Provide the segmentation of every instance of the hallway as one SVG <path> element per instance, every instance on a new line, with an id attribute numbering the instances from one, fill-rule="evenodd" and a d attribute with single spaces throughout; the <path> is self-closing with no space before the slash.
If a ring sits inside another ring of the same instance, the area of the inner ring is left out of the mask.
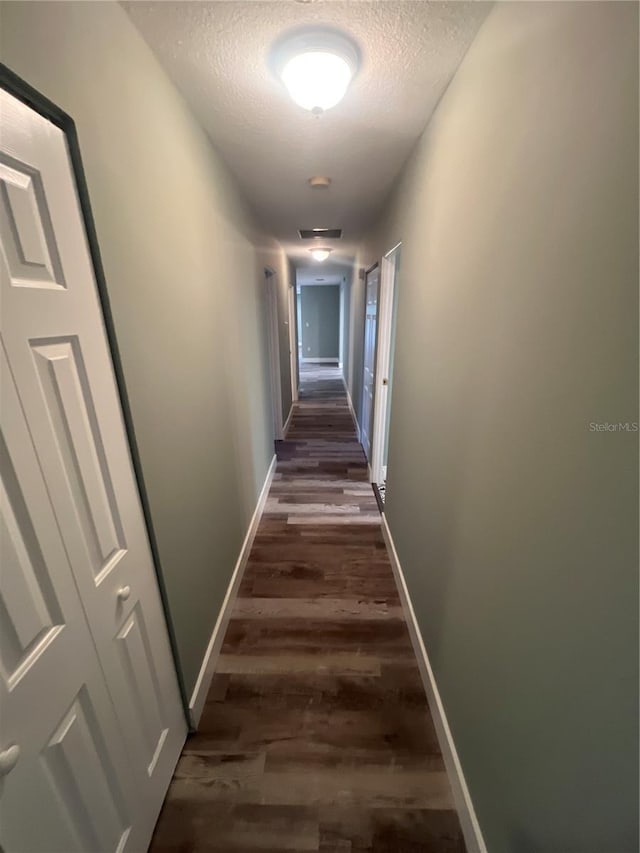
<path id="1" fill-rule="evenodd" d="M 0 1 L 0 853 L 254 853 L 259 850 L 430 853 L 638 853 L 640 849 L 639 633 L 640 401 L 638 300 L 640 0 L 537 2 L 474 0 L 115 0 Z"/>
<path id="2" fill-rule="evenodd" d="M 287 439 L 279 447 L 276 473 L 231 618 L 198 732 L 188 739 L 166 799 L 151 847 L 153 853 L 176 851 L 381 851 L 435 853 L 462 853 L 465 847 L 380 527 L 380 518 L 337 368 L 304 365 L 301 376 L 304 400 L 296 404 Z"/>

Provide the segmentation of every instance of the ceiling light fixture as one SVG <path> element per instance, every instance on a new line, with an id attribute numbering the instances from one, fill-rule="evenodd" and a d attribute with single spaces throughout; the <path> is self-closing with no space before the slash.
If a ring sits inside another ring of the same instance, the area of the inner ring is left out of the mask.
<path id="1" fill-rule="evenodd" d="M 333 107 L 342 100 L 352 79 L 358 70 L 359 62 L 359 52 L 354 42 L 342 33 L 329 29 L 311 29 L 298 31 L 286 36 L 277 43 L 272 54 L 272 63 L 275 71 L 284 84 L 295 103 L 307 110 L 320 114 Z"/>
<path id="2" fill-rule="evenodd" d="M 313 258 L 317 261 L 323 261 L 327 259 L 332 251 L 332 248 L 315 248 L 309 250 Z"/>

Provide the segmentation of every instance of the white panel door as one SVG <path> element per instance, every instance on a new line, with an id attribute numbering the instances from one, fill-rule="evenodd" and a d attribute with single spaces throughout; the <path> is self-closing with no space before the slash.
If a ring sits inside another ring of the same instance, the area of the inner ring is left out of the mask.
<path id="1" fill-rule="evenodd" d="M 367 274 L 365 296 L 366 294 L 364 342 L 364 359 L 361 440 L 367 459 L 371 460 L 371 449 L 375 379 L 375 366 L 377 315 L 379 275 L 379 269 L 377 266 Z"/>
<path id="2" fill-rule="evenodd" d="M 132 779 L 143 800 L 136 818 L 151 832 L 187 732 L 163 612 L 126 436 L 113 369 L 65 137 L 61 130 L 8 94 L 1 91 L 2 142 L 0 154 L 0 234 L 4 261 L 2 265 L 2 322 L 7 355 L 66 550 L 132 764 Z"/>
<path id="3" fill-rule="evenodd" d="M 8 853 L 82 853 L 89 851 L 139 851 L 146 841 L 134 819 L 138 800 L 122 738 L 40 468 L 2 346 L 0 345 L 1 430 L 0 442 L 0 847 Z"/>
<path id="4" fill-rule="evenodd" d="M 393 348 L 395 343 L 396 285 L 397 266 L 399 261 L 400 244 L 382 258 L 380 270 L 380 285 L 378 298 L 375 391 L 375 400 L 372 435 L 371 464 L 371 482 L 381 485 L 386 484 L 388 433 L 390 421 L 393 363 L 394 357 Z"/>

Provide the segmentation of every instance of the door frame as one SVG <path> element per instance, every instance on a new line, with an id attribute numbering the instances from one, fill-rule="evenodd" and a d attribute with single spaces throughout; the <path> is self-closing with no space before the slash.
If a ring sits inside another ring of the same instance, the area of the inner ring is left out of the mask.
<path id="1" fill-rule="evenodd" d="M 373 415 L 372 447 L 370 471 L 372 483 L 379 484 L 384 481 L 384 451 L 389 389 L 389 370 L 391 362 L 391 338 L 394 315 L 394 298 L 396 283 L 397 256 L 403 243 L 399 242 L 383 256 L 381 263 L 378 308 L 377 338 L 376 349 L 375 398 L 376 403 Z"/>
<path id="2" fill-rule="evenodd" d="M 104 271 L 75 122 L 72 117 L 0 62 L 0 86 L 63 131 L 66 140 L 72 172 L 78 195 L 78 199 L 97 287 L 99 301 L 105 326 L 107 342 L 112 360 L 116 382 L 116 387 L 122 412 L 137 488 L 140 496 L 144 521 L 150 546 L 154 571 L 158 585 L 169 638 L 170 647 L 184 713 L 189 730 L 193 731 L 189 713 L 189 700 L 180 666 L 175 632 L 169 608 L 166 587 L 164 583 L 160 557 L 141 462 L 117 339 Z"/>
<path id="3" fill-rule="evenodd" d="M 339 356 L 338 363 L 344 379 L 344 349 L 345 345 L 344 334 L 345 295 L 346 285 L 344 276 L 340 284 L 339 305 Z"/>
<path id="4" fill-rule="evenodd" d="M 376 402 L 377 360 L 377 348 L 379 319 L 380 297 L 380 278 L 379 276 L 378 287 L 378 292 L 376 310 L 376 331 L 374 343 L 373 366 L 374 373 L 373 382 L 373 390 L 369 423 L 371 432 L 370 441 L 370 450 L 369 455 L 372 459 L 373 441 L 373 429 L 375 416 Z M 364 306 L 363 329 L 363 353 L 362 374 L 361 405 L 361 420 L 363 421 L 365 390 L 365 352 L 367 297 L 367 278 L 381 264 L 377 261 L 365 270 L 364 279 Z M 364 422 L 360 426 L 360 432 L 359 439 L 363 449 Z M 370 459 L 367 459 L 367 463 L 369 475 L 369 479 L 371 482 L 371 466 Z"/>
<path id="5" fill-rule="evenodd" d="M 271 394 L 274 441 L 283 440 L 284 430 L 282 411 L 282 391 L 280 371 L 278 301 L 277 272 L 266 266 L 264 270 L 265 279 L 267 312 L 267 331 L 269 354 L 269 366 Z"/>
<path id="6" fill-rule="evenodd" d="M 298 342 L 296 292 L 296 287 L 295 283 L 288 287 L 289 340 L 292 404 L 298 401 L 299 397 L 298 382 Z"/>

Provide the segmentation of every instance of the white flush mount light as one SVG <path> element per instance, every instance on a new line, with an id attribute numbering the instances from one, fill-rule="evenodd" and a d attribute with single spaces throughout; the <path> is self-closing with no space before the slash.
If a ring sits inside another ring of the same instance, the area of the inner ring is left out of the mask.
<path id="1" fill-rule="evenodd" d="M 307 110 L 319 114 L 333 107 L 342 100 L 359 66 L 359 54 L 355 43 L 342 33 L 332 29 L 312 29 L 298 31 L 277 42 L 272 55 L 272 63 L 275 71 L 282 81 L 295 103 Z"/>
<path id="2" fill-rule="evenodd" d="M 315 248 L 309 250 L 313 258 L 317 261 L 323 261 L 327 259 L 331 253 L 332 249 L 328 248 Z"/>

